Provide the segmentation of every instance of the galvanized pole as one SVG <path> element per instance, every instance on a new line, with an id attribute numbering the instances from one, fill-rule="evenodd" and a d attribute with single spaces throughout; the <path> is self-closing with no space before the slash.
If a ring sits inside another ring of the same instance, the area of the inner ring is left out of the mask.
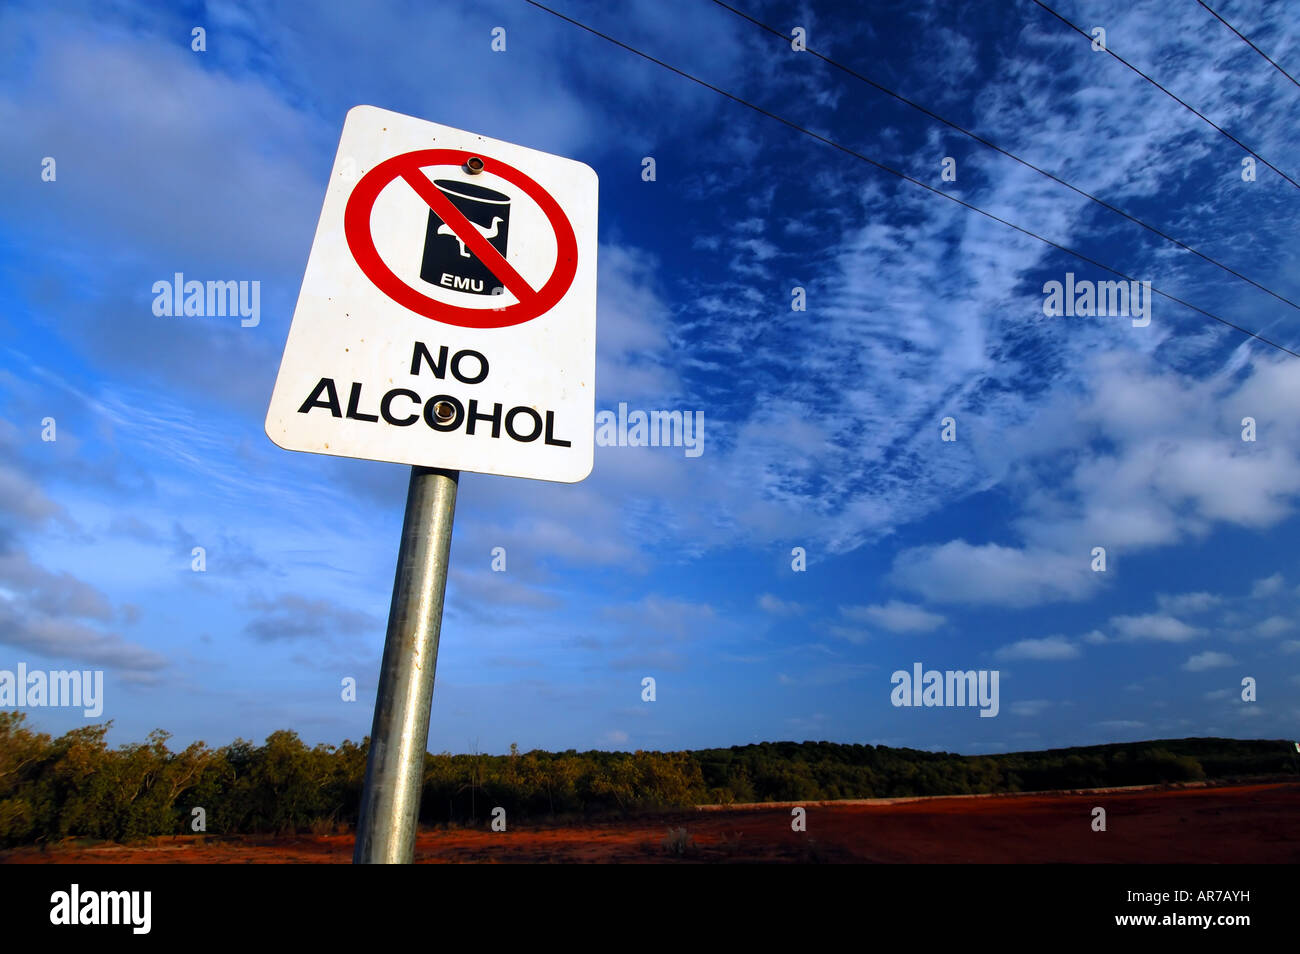
<path id="1" fill-rule="evenodd" d="M 372 729 L 353 863 L 409 863 L 413 861 L 436 664 L 459 472 L 414 466 L 411 474 Z"/>

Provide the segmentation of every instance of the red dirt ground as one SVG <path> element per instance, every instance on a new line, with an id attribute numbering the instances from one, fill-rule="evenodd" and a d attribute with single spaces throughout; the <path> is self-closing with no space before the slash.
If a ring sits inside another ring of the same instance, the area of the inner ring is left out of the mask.
<path id="1" fill-rule="evenodd" d="M 807 832 L 792 832 L 790 807 L 727 808 L 577 825 L 519 824 L 504 833 L 481 829 L 422 830 L 417 840 L 417 863 L 680 862 L 1046 863 L 1294 863 L 1300 861 L 1300 783 L 1284 783 L 1164 790 L 1052 793 L 976 798 L 937 798 L 891 803 L 807 803 Z M 353 836 L 349 835 L 266 837 L 190 836 L 158 839 L 142 844 L 24 848 L 0 854 L 4 863 L 345 863 L 351 860 Z M 672 854 L 663 846 L 668 828 L 686 828 L 690 841 L 683 856 Z M 1106 808 L 1107 832 L 1091 831 L 1092 807 Z"/>

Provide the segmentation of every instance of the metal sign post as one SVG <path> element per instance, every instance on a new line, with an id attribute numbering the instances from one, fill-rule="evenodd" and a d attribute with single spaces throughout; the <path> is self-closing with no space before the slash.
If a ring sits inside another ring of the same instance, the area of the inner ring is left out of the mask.
<path id="1" fill-rule="evenodd" d="M 372 728 L 353 864 L 404 864 L 413 862 L 434 682 L 459 472 L 414 466 L 411 473 Z"/>

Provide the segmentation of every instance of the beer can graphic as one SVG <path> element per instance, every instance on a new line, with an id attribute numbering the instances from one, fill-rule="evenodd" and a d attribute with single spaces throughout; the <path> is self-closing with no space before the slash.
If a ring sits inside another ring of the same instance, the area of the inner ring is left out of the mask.
<path id="1" fill-rule="evenodd" d="M 420 275 L 421 279 L 444 288 L 477 295 L 492 295 L 495 289 L 504 285 L 466 246 L 462 238 L 430 208 Z M 434 180 L 434 184 L 471 224 L 502 256 L 506 256 L 510 205 L 510 197 L 489 188 L 456 180 Z"/>

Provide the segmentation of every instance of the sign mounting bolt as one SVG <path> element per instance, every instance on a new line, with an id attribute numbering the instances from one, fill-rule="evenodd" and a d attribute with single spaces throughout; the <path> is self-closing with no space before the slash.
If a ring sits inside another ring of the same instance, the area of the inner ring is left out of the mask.
<path id="1" fill-rule="evenodd" d="M 465 162 L 465 168 L 468 173 L 476 175 L 482 172 L 484 168 L 484 163 L 483 159 L 477 156 L 472 156 Z"/>
<path id="2" fill-rule="evenodd" d="M 435 404 L 434 411 L 436 416 L 440 421 L 445 423 L 453 418 L 455 413 L 454 409 L 450 403 L 443 401 Z"/>

